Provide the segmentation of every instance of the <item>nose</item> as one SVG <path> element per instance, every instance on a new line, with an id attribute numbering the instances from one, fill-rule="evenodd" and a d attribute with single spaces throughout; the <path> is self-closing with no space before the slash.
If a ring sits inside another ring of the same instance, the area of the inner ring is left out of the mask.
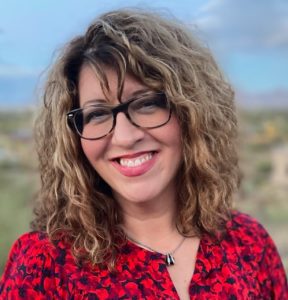
<path id="1" fill-rule="evenodd" d="M 127 117 L 123 112 L 121 112 L 117 114 L 116 120 L 116 124 L 114 129 L 112 135 L 111 143 L 115 145 L 128 148 L 133 146 L 134 144 L 143 139 L 143 138 L 145 134 L 144 130 L 132 124 Z"/>

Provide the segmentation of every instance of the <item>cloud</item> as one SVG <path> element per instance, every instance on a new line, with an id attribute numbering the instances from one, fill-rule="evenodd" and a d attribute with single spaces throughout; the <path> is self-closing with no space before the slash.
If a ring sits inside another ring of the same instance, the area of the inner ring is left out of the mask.
<path id="1" fill-rule="evenodd" d="M 282 20 L 279 22 L 279 26 L 278 31 L 271 35 L 267 38 L 267 44 L 273 47 L 274 46 L 288 46 L 288 15 L 286 20 Z"/>
<path id="2" fill-rule="evenodd" d="M 216 45 L 221 43 L 222 47 L 236 48 L 244 50 L 271 49 L 279 48 L 288 49 L 288 1 L 286 0 L 233 0 L 210 0 L 199 9 L 195 22 L 204 34 Z"/>
<path id="3" fill-rule="evenodd" d="M 223 4 L 223 0 L 211 0 L 205 3 L 199 8 L 199 12 L 203 13 L 207 13 L 207 12 L 209 13 L 215 9 L 216 9 Z"/>

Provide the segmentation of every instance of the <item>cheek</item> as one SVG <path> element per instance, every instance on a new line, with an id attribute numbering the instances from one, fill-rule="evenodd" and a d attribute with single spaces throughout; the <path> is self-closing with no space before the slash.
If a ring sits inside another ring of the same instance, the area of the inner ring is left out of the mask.
<path id="1" fill-rule="evenodd" d="M 177 151 L 178 149 L 178 152 L 182 152 L 182 147 L 181 130 L 179 122 L 173 114 L 169 123 L 168 122 L 168 127 L 166 131 L 166 137 L 167 141 L 171 146 L 172 144 Z"/>
<path id="2" fill-rule="evenodd" d="M 95 163 L 105 155 L 106 143 L 105 144 L 104 140 L 97 140 L 93 141 L 81 139 L 81 145 L 84 153 L 87 158 L 94 167 L 95 165 Z"/>

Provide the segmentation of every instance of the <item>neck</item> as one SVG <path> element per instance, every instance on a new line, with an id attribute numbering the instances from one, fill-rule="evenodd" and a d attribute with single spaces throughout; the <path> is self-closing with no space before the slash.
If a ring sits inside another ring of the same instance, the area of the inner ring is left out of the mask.
<path id="1" fill-rule="evenodd" d="M 134 240 L 149 246 L 156 250 L 165 252 L 171 249 L 171 243 L 173 248 L 174 244 L 178 242 L 181 237 L 176 228 L 175 221 L 175 214 L 176 208 L 175 201 L 171 199 L 170 202 L 166 201 L 164 206 L 162 202 L 152 201 L 148 203 L 140 203 L 122 206 L 124 220 L 123 225 L 123 229 L 128 236 Z"/>

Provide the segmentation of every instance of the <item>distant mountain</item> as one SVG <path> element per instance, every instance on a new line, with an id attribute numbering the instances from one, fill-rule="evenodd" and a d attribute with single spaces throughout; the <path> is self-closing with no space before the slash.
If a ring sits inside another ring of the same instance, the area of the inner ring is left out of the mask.
<path id="1" fill-rule="evenodd" d="M 282 89 L 283 90 L 279 89 L 280 90 L 268 91 L 270 92 L 254 93 L 249 93 L 242 91 L 236 91 L 236 101 L 240 107 L 248 109 L 260 109 L 258 108 L 265 109 L 279 109 L 283 108 L 288 109 L 288 90 Z"/>
<path id="2" fill-rule="evenodd" d="M 32 105 L 36 103 L 37 95 L 37 85 L 39 85 L 38 78 L 37 76 L 9 77 L 0 76 L 0 109 L 3 108 L 7 109 L 12 108 L 24 108 Z M 247 109 L 258 109 L 283 108 L 288 109 L 288 90 L 282 89 L 284 90 L 278 90 L 260 93 L 250 93 L 243 91 L 236 90 L 236 101 L 240 107 Z"/>
<path id="3" fill-rule="evenodd" d="M 36 86 L 39 79 L 35 76 L 11 77 L 6 77 L 0 76 L 0 109 L 3 108 L 7 109 L 8 108 L 20 108 L 29 106 L 33 105 L 33 101 L 35 104 L 36 92 Z"/>

